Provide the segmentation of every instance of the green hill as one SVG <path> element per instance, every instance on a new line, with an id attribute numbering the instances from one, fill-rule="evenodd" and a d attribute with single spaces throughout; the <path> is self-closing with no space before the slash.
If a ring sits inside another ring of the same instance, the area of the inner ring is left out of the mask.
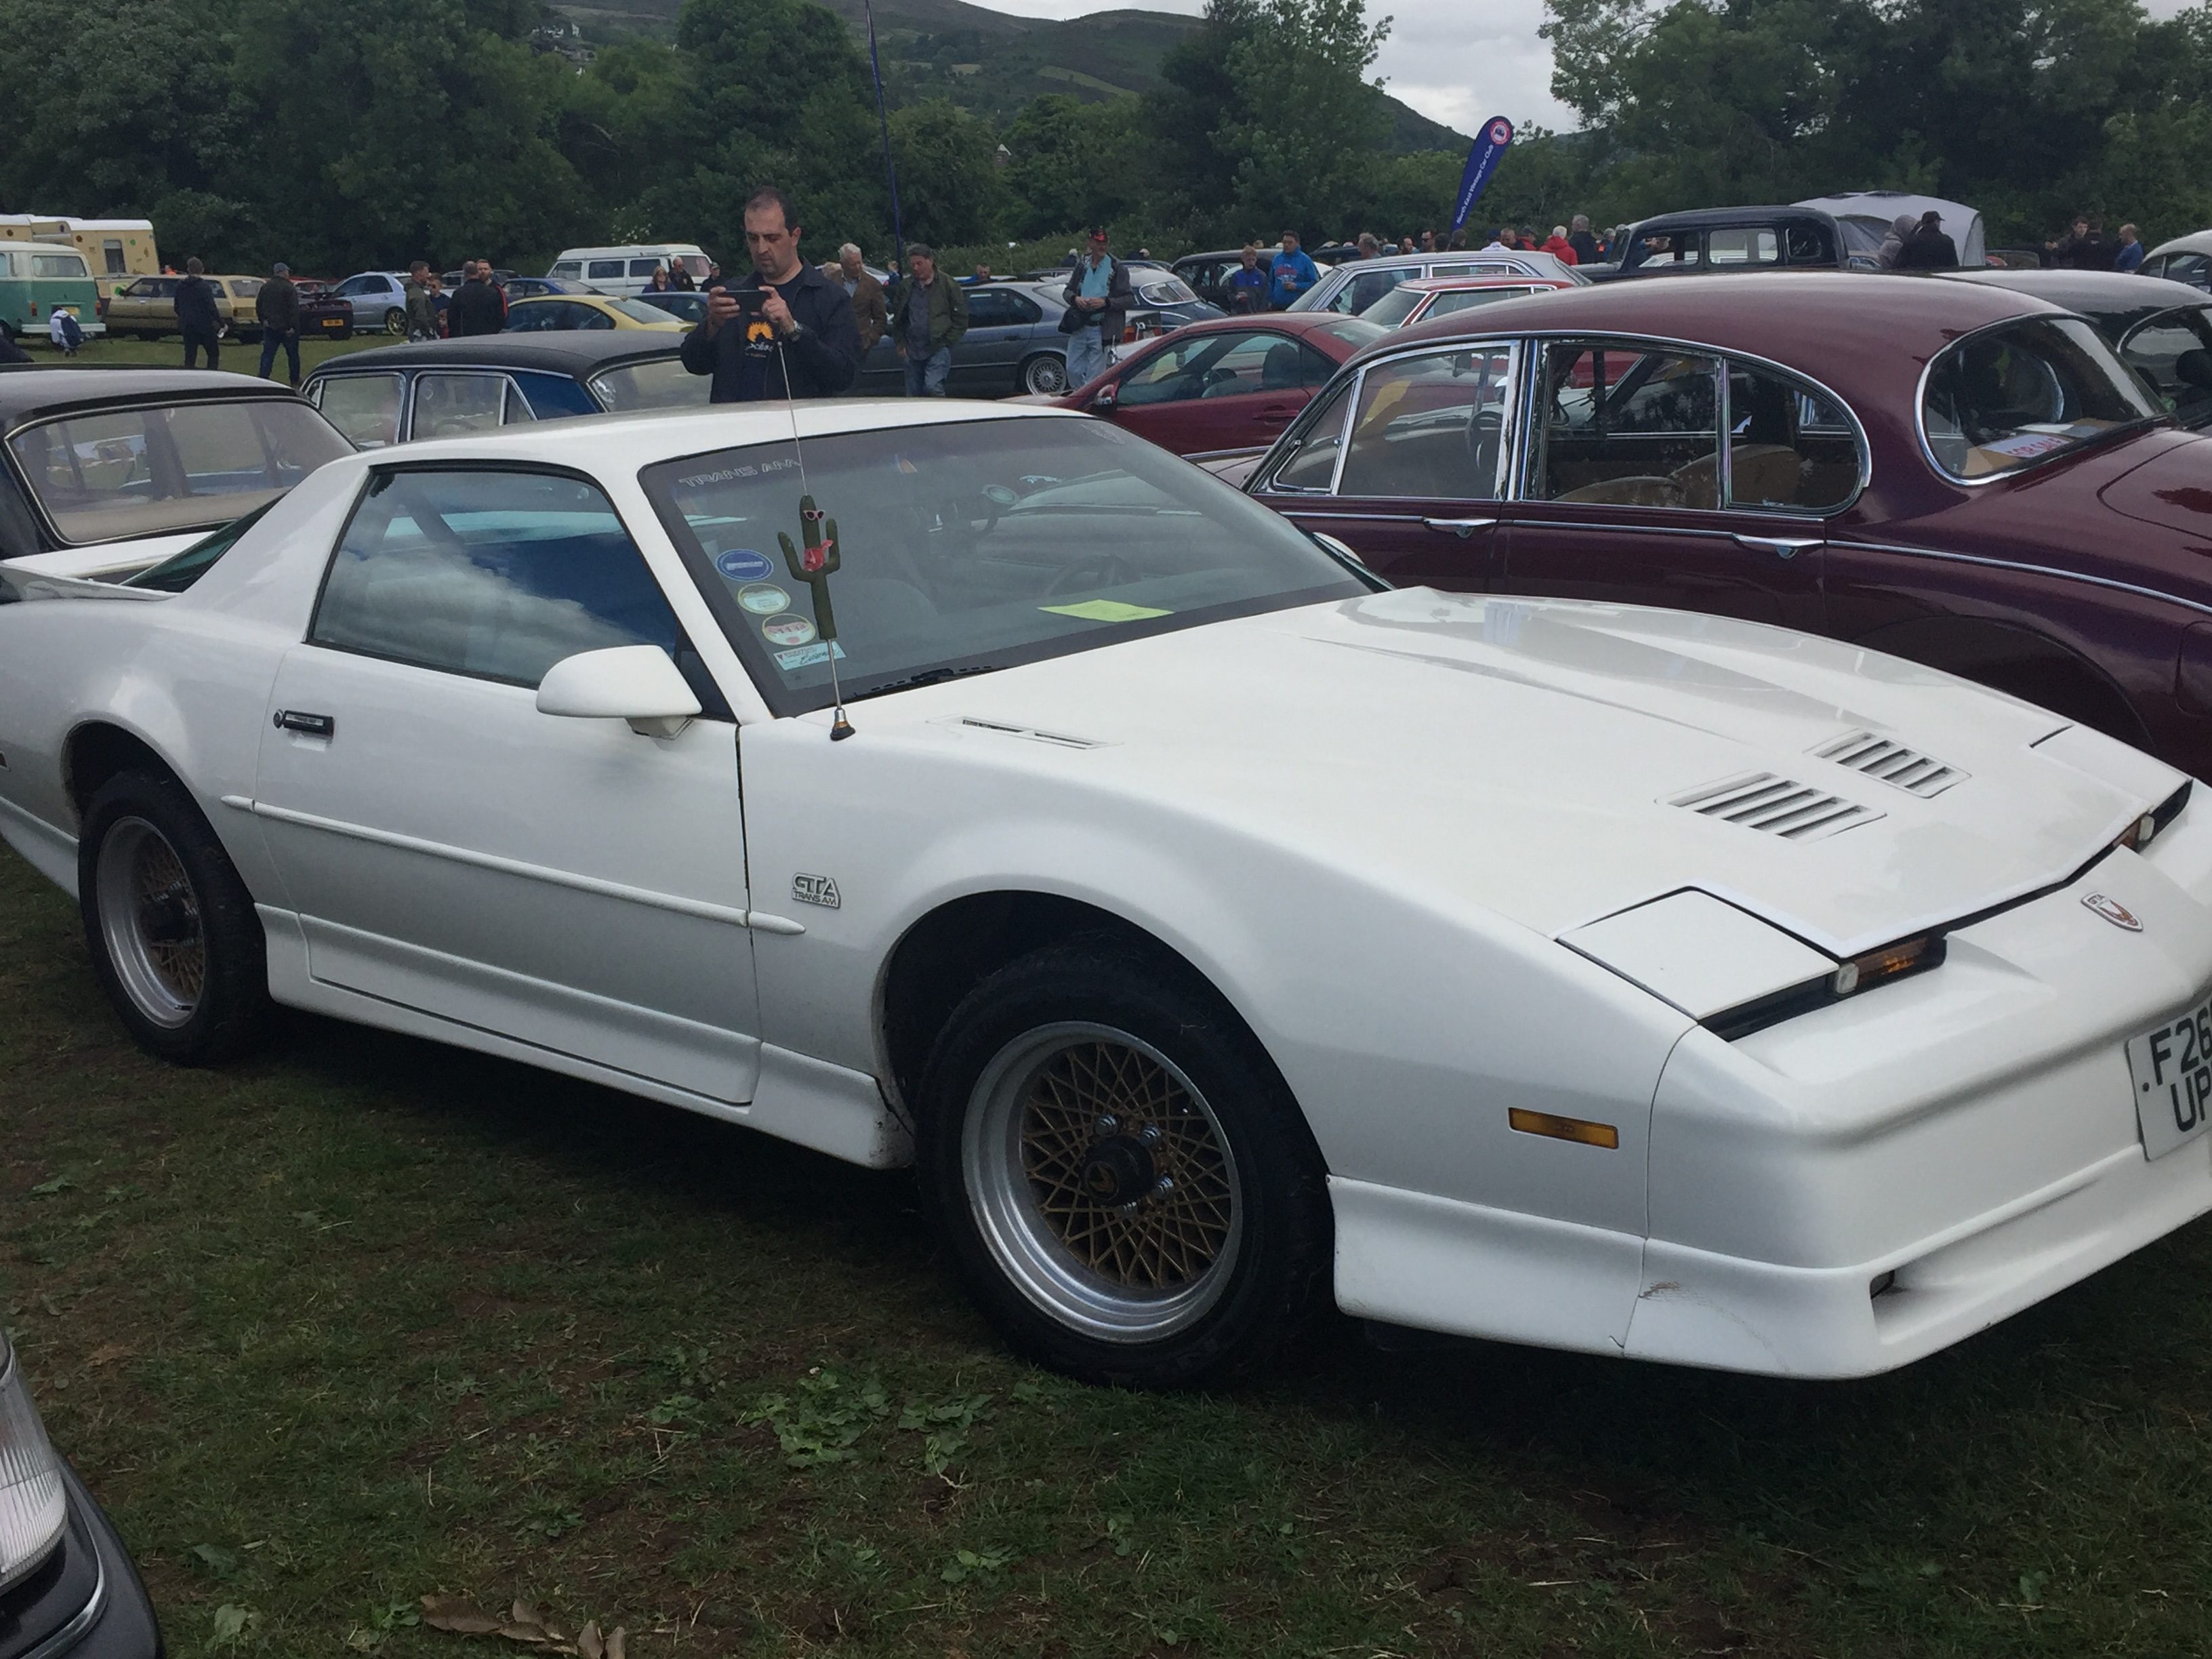
<path id="1" fill-rule="evenodd" d="M 886 94 L 895 106 L 942 97 L 993 123 L 1005 124 L 1030 100 L 1046 93 L 1070 94 L 1090 101 L 1144 92 L 1154 86 L 1161 58 L 1198 22 L 1194 17 L 1143 10 L 1110 10 L 1064 21 L 1014 16 L 957 0 L 884 0 L 874 11 Z M 596 37 L 625 30 L 671 33 L 682 0 L 596 0 L 596 3 L 554 5 Z M 1395 152 L 1468 149 L 1470 139 L 1380 94 L 1392 119 L 1388 147 Z M 863 0 L 819 0 L 864 36 Z"/>

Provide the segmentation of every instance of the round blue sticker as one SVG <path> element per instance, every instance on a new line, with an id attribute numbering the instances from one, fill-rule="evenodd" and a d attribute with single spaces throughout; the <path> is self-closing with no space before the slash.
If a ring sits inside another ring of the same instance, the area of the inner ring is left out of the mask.
<path id="1" fill-rule="evenodd" d="M 765 555 L 755 550 L 732 549 L 721 554 L 714 560 L 716 570 L 732 581 L 755 581 L 769 576 L 773 571 L 772 562 Z"/>

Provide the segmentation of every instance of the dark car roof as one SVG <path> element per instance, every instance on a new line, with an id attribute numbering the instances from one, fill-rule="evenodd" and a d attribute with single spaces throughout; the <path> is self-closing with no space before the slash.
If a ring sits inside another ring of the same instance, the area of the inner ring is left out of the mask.
<path id="1" fill-rule="evenodd" d="M 1908 274 L 1811 270 L 1796 273 L 1717 274 L 1690 281 L 1622 282 L 1559 289 L 1425 319 L 1365 349 L 1357 361 L 1419 343 L 1539 332 L 1621 334 L 1683 341 L 1769 359 L 1824 384 L 1852 402 L 1865 420 L 1894 416 L 1910 422 L 1920 371 L 1936 353 L 1966 333 L 2015 317 L 2057 313 L 2060 308 L 2033 297 L 1990 284 L 1929 280 Z"/>
<path id="2" fill-rule="evenodd" d="M 2118 334 L 2151 317 L 2179 307 L 2212 306 L 2212 295 L 2190 284 L 2165 278 L 2118 272 L 1994 268 L 1939 273 L 1942 280 L 2002 289 L 2030 295 L 2086 316 Z"/>
<path id="3" fill-rule="evenodd" d="M 1833 216 L 1820 210 L 1789 205 L 1753 205 L 1741 207 L 1688 210 L 1657 215 L 1640 221 L 1632 227 L 1632 234 L 1725 227 L 1746 224 L 1793 222 L 1820 223 L 1833 228 Z"/>
<path id="4" fill-rule="evenodd" d="M 0 372 L 0 427 L 11 428 L 27 421 L 91 408 L 171 402 L 195 402 L 219 397 L 246 399 L 293 398 L 297 395 L 287 388 L 257 378 L 215 371 L 37 368 Z"/>
<path id="5" fill-rule="evenodd" d="M 333 358 L 316 369 L 315 375 L 390 368 L 477 367 L 538 370 L 575 375 L 593 372 L 611 363 L 675 356 L 683 337 L 672 331 L 616 330 L 602 331 L 574 330 L 495 334 L 376 348 Z"/>

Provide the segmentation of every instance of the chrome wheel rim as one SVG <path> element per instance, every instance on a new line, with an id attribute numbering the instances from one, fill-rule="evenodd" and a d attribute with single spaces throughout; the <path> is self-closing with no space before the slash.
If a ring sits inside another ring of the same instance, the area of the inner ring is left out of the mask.
<path id="1" fill-rule="evenodd" d="M 1243 1245 L 1247 1207 L 1239 1169 L 1219 1119 L 1188 1077 L 1158 1049 L 1127 1032 L 1089 1022 L 1065 1022 L 1034 1029 L 1006 1046 L 983 1070 L 971 1097 L 963 1135 L 963 1172 L 973 1212 L 994 1261 L 1028 1299 L 1060 1323 L 1095 1339 L 1129 1343 L 1158 1340 L 1200 1322 L 1224 1296 Z"/>
<path id="2" fill-rule="evenodd" d="M 385 332 L 392 336 L 403 336 L 406 331 L 406 318 L 404 311 L 395 308 L 386 313 L 384 321 Z"/>
<path id="3" fill-rule="evenodd" d="M 109 831 L 100 848 L 96 870 L 96 910 L 108 958 L 133 1006 L 152 1023 L 171 1030 L 186 1024 L 196 1011 L 205 988 L 209 954 L 198 896 L 173 847 L 157 828 L 143 818 L 122 818 Z"/>
<path id="4" fill-rule="evenodd" d="M 1067 391 L 1067 376 L 1060 359 L 1048 356 L 1034 360 L 1028 372 L 1029 389 L 1034 394 L 1057 395 Z"/>

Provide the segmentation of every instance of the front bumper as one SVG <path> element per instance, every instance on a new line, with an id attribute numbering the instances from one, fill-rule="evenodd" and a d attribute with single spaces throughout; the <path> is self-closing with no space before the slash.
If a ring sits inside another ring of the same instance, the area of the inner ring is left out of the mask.
<path id="1" fill-rule="evenodd" d="M 69 1521 L 61 1542 L 35 1574 L 0 1598 L 0 1659 L 161 1659 L 164 1650 L 156 1618 L 139 1576 L 112 1525 L 66 1461 L 61 1465 L 69 1498 Z"/>

